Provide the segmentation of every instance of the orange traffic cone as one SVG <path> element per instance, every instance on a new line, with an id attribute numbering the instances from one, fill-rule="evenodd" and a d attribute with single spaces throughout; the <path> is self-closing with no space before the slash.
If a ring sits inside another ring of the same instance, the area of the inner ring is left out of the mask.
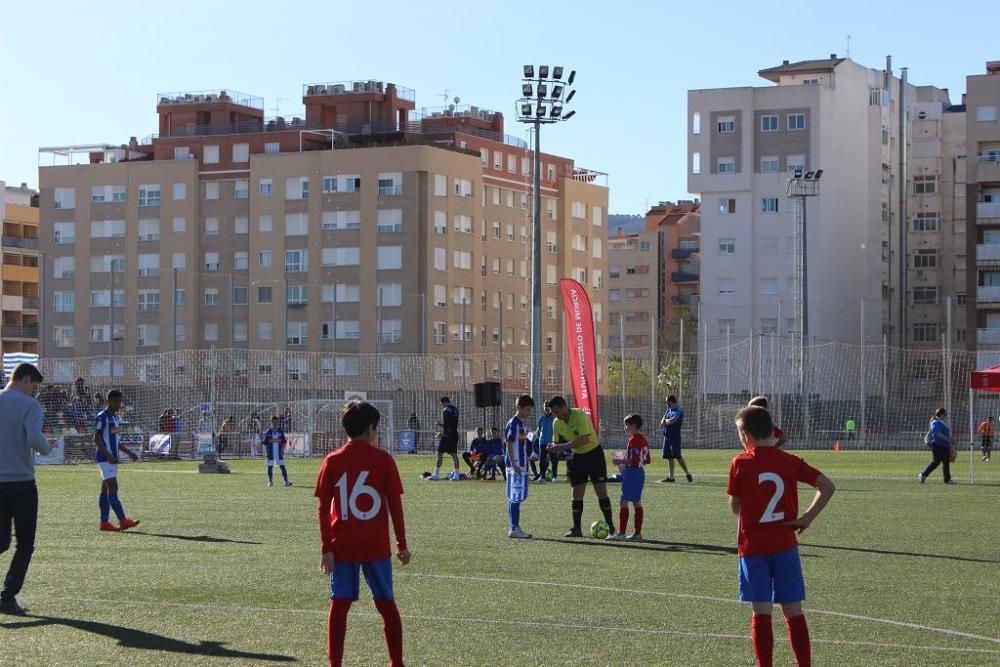
<path id="1" fill-rule="evenodd" d="M 833 450 L 835 453 L 840 452 L 841 448 L 840 440 L 836 440 L 834 445 Z"/>

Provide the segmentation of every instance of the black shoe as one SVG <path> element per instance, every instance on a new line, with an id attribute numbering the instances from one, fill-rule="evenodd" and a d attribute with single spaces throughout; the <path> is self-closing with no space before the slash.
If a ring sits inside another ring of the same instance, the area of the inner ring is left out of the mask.
<path id="1" fill-rule="evenodd" d="M 660 480 L 658 481 L 661 483 L 674 483 L 675 479 L 671 477 L 667 477 Z"/>
<path id="2" fill-rule="evenodd" d="M 686 477 L 688 482 L 690 483 L 693 482 L 693 477 L 690 473 L 686 473 Z"/>
<path id="3" fill-rule="evenodd" d="M 27 610 L 18 605 L 15 598 L 5 598 L 0 601 L 0 613 L 4 614 L 22 616 L 26 615 Z"/>
<path id="4" fill-rule="evenodd" d="M 573 528 L 563 536 L 566 538 L 578 538 L 583 537 L 581 529 L 577 528 Z"/>

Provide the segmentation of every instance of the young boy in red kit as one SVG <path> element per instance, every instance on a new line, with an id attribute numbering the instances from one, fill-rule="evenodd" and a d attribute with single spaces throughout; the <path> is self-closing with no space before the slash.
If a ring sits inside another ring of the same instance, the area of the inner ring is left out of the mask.
<path id="1" fill-rule="evenodd" d="M 738 546 L 739 564 L 739 596 L 741 601 L 750 602 L 753 608 L 751 635 L 755 656 L 760 667 L 771 667 L 773 651 L 771 616 L 774 602 L 780 603 L 785 617 L 791 646 L 799 667 L 811 666 L 811 651 L 808 629 L 801 603 L 806 598 L 795 533 L 804 531 L 828 503 L 835 490 L 833 483 L 819 471 L 801 459 L 777 448 L 773 436 L 773 423 L 769 412 L 761 407 L 751 406 L 741 410 L 734 419 L 745 451 L 732 460 L 727 489 L 731 511 L 739 516 Z M 799 480 L 817 488 L 817 492 L 805 513 L 799 518 L 797 486 Z"/>
<path id="2" fill-rule="evenodd" d="M 363 572 L 377 608 L 383 619 L 383 628 L 392 667 L 402 667 L 402 627 L 398 608 L 394 602 L 389 537 L 389 520 L 391 516 L 396 539 L 397 557 L 404 566 L 411 557 L 406 545 L 404 520 L 401 497 L 403 490 L 397 466 L 391 455 L 378 447 L 380 412 L 368 402 L 354 400 L 342 408 L 342 424 L 349 438 L 345 445 L 327 456 L 321 466 L 315 490 L 317 499 L 322 550 L 321 571 L 331 575 L 331 603 L 328 620 L 328 653 L 330 666 L 339 667 L 342 663 L 348 611 L 359 594 L 359 574 Z"/>

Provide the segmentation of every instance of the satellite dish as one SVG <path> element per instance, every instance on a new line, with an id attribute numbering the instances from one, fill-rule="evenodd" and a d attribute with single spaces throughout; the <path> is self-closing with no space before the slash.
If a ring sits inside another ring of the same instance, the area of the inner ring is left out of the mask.
<path id="1" fill-rule="evenodd" d="M 456 105 L 452 104 L 448 106 L 448 110 L 450 111 L 454 111 L 455 110 L 455 106 Z"/>
<path id="2" fill-rule="evenodd" d="M 460 103 L 460 99 L 457 95 L 453 100 L 454 104 L 456 104 L 456 105 Z"/>

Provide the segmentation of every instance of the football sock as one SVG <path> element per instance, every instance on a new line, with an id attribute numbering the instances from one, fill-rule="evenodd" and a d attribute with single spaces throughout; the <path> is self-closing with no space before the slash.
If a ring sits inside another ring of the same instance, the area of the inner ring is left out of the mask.
<path id="1" fill-rule="evenodd" d="M 581 522 L 583 511 L 583 500 L 572 500 L 572 517 L 574 530 L 581 531 Z"/>
<path id="2" fill-rule="evenodd" d="M 440 466 L 434 468 L 434 476 L 439 476 L 440 474 Z"/>
<path id="3" fill-rule="evenodd" d="M 398 608 L 394 600 L 388 599 L 377 599 L 373 601 L 383 620 L 383 631 L 390 658 L 390 667 L 403 667 L 403 660 L 402 656 L 403 650 L 402 625 Z"/>
<path id="4" fill-rule="evenodd" d="M 518 502 L 509 501 L 509 508 L 508 506 L 510 521 L 510 529 L 513 530 L 519 527 L 520 507 L 520 503 Z"/>
<path id="5" fill-rule="evenodd" d="M 635 533 L 641 534 L 644 515 L 644 508 L 640 506 L 635 508 Z"/>
<path id="6" fill-rule="evenodd" d="M 285 465 L 280 465 L 280 470 L 284 481 L 287 482 L 288 480 L 288 474 Z"/>
<path id="7" fill-rule="evenodd" d="M 554 458 L 551 463 L 552 467 L 552 473 L 553 477 L 557 476 L 558 474 L 558 458 Z"/>
<path id="8" fill-rule="evenodd" d="M 116 492 L 114 493 L 109 493 L 107 496 L 110 506 L 119 520 L 120 521 L 126 518 L 126 514 Z"/>
<path id="9" fill-rule="evenodd" d="M 273 483 L 273 465 L 268 464 L 267 469 L 267 473 L 268 481 L 269 483 Z"/>
<path id="10" fill-rule="evenodd" d="M 342 663 L 348 613 L 352 603 L 352 599 L 333 598 L 331 602 L 328 617 L 328 655 L 331 667 L 339 667 Z"/>
<path id="11" fill-rule="evenodd" d="M 598 499 L 600 508 L 603 514 L 605 521 L 609 527 L 613 527 L 614 524 L 612 514 L 610 498 L 606 496 Z"/>
<path id="12" fill-rule="evenodd" d="M 621 507 L 619 513 L 619 525 L 618 532 L 623 533 L 626 531 L 628 523 L 629 517 L 629 511 L 627 507 Z"/>
<path id="13" fill-rule="evenodd" d="M 754 653 L 759 667 L 772 667 L 773 661 L 773 634 L 770 614 L 763 614 L 753 613 L 751 625 L 751 636 Z"/>
<path id="14" fill-rule="evenodd" d="M 110 511 L 110 504 L 108 494 L 103 491 L 99 496 L 100 519 L 102 524 L 109 521 Z"/>
<path id="15" fill-rule="evenodd" d="M 787 619 L 786 622 L 791 646 L 798 666 L 801 667 L 809 667 L 811 664 L 811 649 L 808 628 L 805 616 L 801 614 Z"/>

